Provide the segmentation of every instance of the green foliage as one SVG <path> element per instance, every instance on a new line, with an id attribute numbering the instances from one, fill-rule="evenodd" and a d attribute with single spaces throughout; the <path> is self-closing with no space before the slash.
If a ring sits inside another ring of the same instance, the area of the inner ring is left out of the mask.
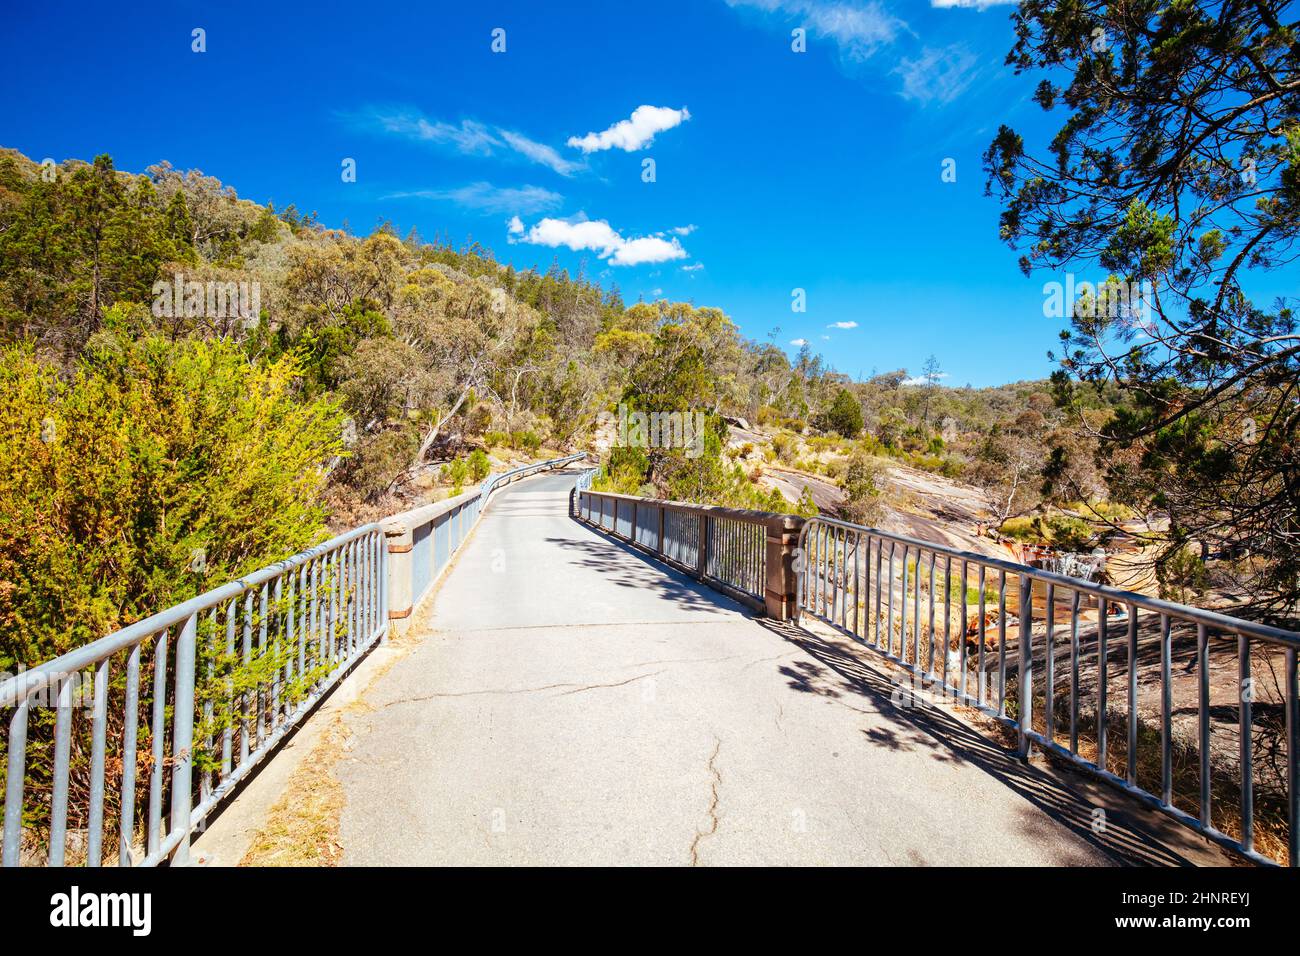
<path id="1" fill-rule="evenodd" d="M 861 406 L 852 392 L 846 388 L 841 388 L 836 394 L 833 401 L 818 423 L 825 429 L 833 431 L 846 438 L 855 437 L 863 428 L 863 418 Z"/>
<path id="2" fill-rule="evenodd" d="M 534 430 L 511 432 L 509 439 L 511 448 L 530 454 L 536 454 L 542 443 L 542 438 Z"/>
<path id="3" fill-rule="evenodd" d="M 805 485 L 795 506 L 794 513 L 802 517 L 807 518 L 815 517 L 819 514 L 819 510 L 815 502 L 811 493 L 810 487 Z"/>
<path id="4" fill-rule="evenodd" d="M 414 430 L 408 427 L 397 427 L 383 430 L 368 436 L 359 443 L 341 469 L 341 477 L 366 500 L 374 500 L 388 488 L 393 478 L 410 459 L 415 450 L 418 438 Z"/>
<path id="5" fill-rule="evenodd" d="M 1157 565 L 1157 576 L 1161 589 L 1161 597 L 1185 603 L 1195 599 L 1205 593 L 1210 584 L 1208 570 L 1202 557 L 1190 547 L 1182 547 L 1173 550 L 1168 557 Z"/>
<path id="6" fill-rule="evenodd" d="M 489 460 L 485 452 L 481 449 L 475 449 L 468 458 L 468 468 L 470 480 L 475 483 L 480 483 L 488 477 L 491 469 Z"/>
<path id="7" fill-rule="evenodd" d="M 189 341 L 172 343 L 152 335 L 135 341 L 107 335 L 98 337 L 68 380 L 26 345 L 0 348 L 0 583 L 0 666 L 34 665 L 317 542 L 323 534 L 322 465 L 341 451 L 342 414 L 332 401 L 299 402 L 293 394 L 301 369 L 290 356 L 266 366 L 251 365 L 233 343 Z M 205 553 L 205 574 L 190 571 L 193 554 Z"/>
<path id="8" fill-rule="evenodd" d="M 450 495 L 454 497 L 464 493 L 464 486 L 469 474 L 469 466 L 466 459 L 458 458 L 445 465 L 441 470 L 441 477 L 444 482 L 451 485 Z"/>
<path id="9" fill-rule="evenodd" d="M 846 496 L 841 511 L 845 520 L 861 525 L 874 526 L 880 523 L 884 513 L 881 484 L 884 466 L 877 460 L 858 452 L 849 460 L 841 486 Z"/>
<path id="10" fill-rule="evenodd" d="M 129 177 L 117 172 L 110 157 L 102 154 L 91 164 L 68 164 L 49 182 L 35 174 L 16 153 L 0 153 L 0 183 L 19 197 L 15 207 L 0 210 L 0 332 L 7 337 L 33 336 L 66 351 L 76 351 L 99 326 L 102 309 L 120 300 L 146 304 L 153 300 L 152 289 L 165 264 L 195 261 L 184 198 L 164 201 L 147 177 Z"/>

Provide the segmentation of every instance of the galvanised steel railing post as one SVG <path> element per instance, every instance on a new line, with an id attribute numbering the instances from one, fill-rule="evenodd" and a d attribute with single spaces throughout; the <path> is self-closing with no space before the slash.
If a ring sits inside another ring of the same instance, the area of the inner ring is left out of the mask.
<path id="1" fill-rule="evenodd" d="M 197 614 L 191 614 L 185 622 L 176 645 L 173 735 L 173 760 L 170 831 L 182 834 L 171 855 L 172 865 L 186 865 L 189 861 L 190 839 L 190 818 L 192 806 L 192 788 L 193 738 L 195 703 L 195 670 Z"/>
<path id="2" fill-rule="evenodd" d="M 390 633 L 391 626 L 389 618 L 389 588 L 390 584 L 389 563 L 389 551 L 385 537 L 381 532 L 379 539 L 380 572 L 379 576 L 380 596 L 380 611 L 379 616 L 381 629 L 380 643 L 386 643 Z"/>
<path id="3" fill-rule="evenodd" d="M 1018 641 L 1019 645 L 1019 703 L 1018 726 L 1018 754 L 1023 759 L 1029 758 L 1031 747 L 1029 734 L 1032 730 L 1032 705 L 1033 681 L 1032 658 L 1032 627 L 1033 597 L 1028 576 L 1022 574 L 1019 579 L 1020 621 Z"/>
<path id="4" fill-rule="evenodd" d="M 25 763 L 29 700 L 25 698 L 18 705 L 10 721 L 8 743 L 8 755 L 5 806 L 3 829 L 3 847 L 0 853 L 0 865 L 7 868 L 19 865 L 25 776 Z"/>

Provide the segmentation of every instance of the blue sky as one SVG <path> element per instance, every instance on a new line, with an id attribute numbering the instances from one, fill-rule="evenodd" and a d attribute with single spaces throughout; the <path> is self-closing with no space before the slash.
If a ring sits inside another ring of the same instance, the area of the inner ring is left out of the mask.
<path id="1" fill-rule="evenodd" d="M 1044 275 L 1027 280 L 996 236 L 998 205 L 984 195 L 979 156 L 1002 121 L 1040 138 L 1049 130 L 1028 97 L 1037 77 L 1014 77 L 1001 63 L 1012 40 L 1010 6 L 966 0 L 847 2 L 820 0 L 694 0 L 618 3 L 593 3 L 311 4 L 296 12 L 263 3 L 88 6 L 52 2 L 11 6 L 0 46 L 10 76 L 23 77 L 23 93 L 0 102 L 0 142 L 39 160 L 111 154 L 120 168 L 136 171 L 163 159 L 216 176 L 250 199 L 318 211 L 323 223 L 365 233 L 385 219 L 430 239 L 476 240 L 519 268 L 558 262 L 620 289 L 627 301 L 663 297 L 722 307 L 753 338 L 779 327 L 782 347 L 803 339 L 848 375 L 920 366 L 933 352 L 953 383 L 983 385 L 1046 375 L 1059 324 L 1042 316 Z M 357 182 L 342 182 L 342 159 L 356 160 Z M 791 311 L 793 289 L 805 289 L 807 312 Z M 791 50 L 794 28 L 806 29 L 806 53 Z M 191 51 L 194 28 L 206 31 L 206 53 Z M 956 182 L 942 181 L 943 160 L 955 160 Z M 654 159 L 656 182 L 642 182 L 645 158 Z M 496 28 L 505 30 L 505 53 L 491 50 Z"/>

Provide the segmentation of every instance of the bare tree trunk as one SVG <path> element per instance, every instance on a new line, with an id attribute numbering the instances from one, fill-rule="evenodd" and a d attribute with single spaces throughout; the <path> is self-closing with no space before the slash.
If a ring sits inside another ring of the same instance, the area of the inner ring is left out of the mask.
<path id="1" fill-rule="evenodd" d="M 431 430 L 426 434 L 410 464 L 408 471 L 418 466 L 429 449 L 437 438 L 442 428 L 451 418 L 455 416 L 465 401 L 474 384 L 472 379 L 465 386 L 454 404 L 446 415 L 440 417 Z"/>

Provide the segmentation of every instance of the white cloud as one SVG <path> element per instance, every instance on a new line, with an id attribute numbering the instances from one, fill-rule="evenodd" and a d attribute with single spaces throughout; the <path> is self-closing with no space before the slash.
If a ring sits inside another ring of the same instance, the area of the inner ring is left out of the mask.
<path id="1" fill-rule="evenodd" d="M 629 152 L 638 150 L 650 144 L 656 134 L 673 128 L 691 118 L 685 106 L 680 110 L 664 107 L 641 105 L 634 110 L 629 118 L 616 123 L 600 133 L 590 132 L 582 137 L 570 137 L 566 144 L 587 153 L 616 148 Z"/>
<path id="2" fill-rule="evenodd" d="M 513 236 L 523 233 L 525 228 L 519 215 L 513 215 L 508 223 L 508 233 Z"/>
<path id="3" fill-rule="evenodd" d="M 673 233 L 680 236 L 687 236 L 694 232 L 698 227 L 694 224 L 687 224 L 689 225 L 674 228 L 670 230 Z"/>
<path id="4" fill-rule="evenodd" d="M 1021 0 L 931 0 L 931 6 L 935 8 L 948 9 L 962 8 L 969 9 L 984 10 L 996 6 L 1017 4 Z"/>
<path id="5" fill-rule="evenodd" d="M 768 13 L 784 14 L 788 18 L 798 18 L 812 36 L 833 40 L 849 59 L 860 61 L 870 58 L 877 50 L 893 42 L 898 34 L 907 29 L 906 23 L 892 14 L 875 0 L 727 0 L 730 6 L 756 8 Z"/>
<path id="6" fill-rule="evenodd" d="M 561 175 L 567 176 L 586 168 L 585 164 L 564 158 L 557 150 L 517 132 L 499 127 L 491 127 L 473 119 L 464 119 L 455 124 L 431 119 L 412 107 L 372 107 L 356 113 L 344 114 L 345 119 L 360 128 L 403 137 L 414 141 L 446 146 L 464 154 L 490 156 L 500 151 L 510 151 L 530 161 L 547 167 Z"/>
<path id="7" fill-rule="evenodd" d="M 925 375 L 905 379 L 900 382 L 901 386 L 920 386 L 928 384 L 929 380 Z M 949 377 L 949 373 L 941 372 L 934 376 L 936 380 L 941 380 Z"/>
<path id="8" fill-rule="evenodd" d="M 807 340 L 802 338 L 797 338 L 790 341 L 790 345 L 798 347 L 802 347 L 808 344 Z"/>
<path id="9" fill-rule="evenodd" d="M 703 263 L 696 263 L 692 264 L 681 266 L 681 270 L 688 273 L 702 270 L 704 267 Z"/>
<path id="10" fill-rule="evenodd" d="M 977 57 L 961 44 L 955 44 L 942 48 L 924 48 L 917 60 L 903 57 L 893 72 L 903 77 L 902 97 L 923 104 L 935 103 L 944 104 L 951 102 L 967 88 L 975 77 Z"/>
<path id="11" fill-rule="evenodd" d="M 628 266 L 669 261 L 686 258 L 688 254 L 676 238 L 668 240 L 655 236 L 627 239 L 602 220 L 584 220 L 570 221 L 547 217 L 525 230 L 522 223 L 512 220 L 509 230 L 513 237 L 509 241 L 556 247 L 563 246 L 575 251 L 590 250 L 613 266 Z"/>
<path id="12" fill-rule="evenodd" d="M 663 291 L 662 288 L 654 288 L 651 293 L 654 296 L 658 297 L 663 295 Z"/>
<path id="13" fill-rule="evenodd" d="M 481 181 L 453 189 L 441 190 L 420 190 L 392 193 L 382 197 L 386 199 L 415 198 L 452 202 L 464 208 L 487 213 L 497 214 L 509 212 L 532 214 L 553 209 L 563 201 L 563 197 L 557 193 L 541 187 L 529 185 L 517 188 L 499 187 Z"/>
<path id="14" fill-rule="evenodd" d="M 842 329 L 852 329 L 857 327 L 858 323 L 855 321 L 840 321 L 828 325 L 827 328 Z"/>

